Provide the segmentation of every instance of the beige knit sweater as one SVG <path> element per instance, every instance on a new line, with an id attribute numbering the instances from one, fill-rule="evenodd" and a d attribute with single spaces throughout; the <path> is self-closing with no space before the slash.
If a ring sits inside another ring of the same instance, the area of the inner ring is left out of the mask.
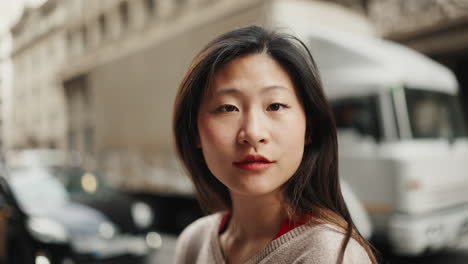
<path id="1" fill-rule="evenodd" d="M 333 226 L 329 225 L 304 224 L 271 241 L 267 246 L 245 263 L 250 264 L 258 263 L 265 264 L 269 263 L 282 264 L 300 263 L 323 264 L 333 264 L 337 262 L 338 255 L 344 235 L 336 230 Z M 176 248 L 175 264 L 226 264 L 219 242 L 219 236 L 218 231 L 222 217 L 222 213 L 217 213 L 199 219 L 187 227 L 179 237 Z M 365 250 L 361 247 L 357 241 L 351 238 L 345 252 L 343 264 L 367 264 L 371 262 Z"/>

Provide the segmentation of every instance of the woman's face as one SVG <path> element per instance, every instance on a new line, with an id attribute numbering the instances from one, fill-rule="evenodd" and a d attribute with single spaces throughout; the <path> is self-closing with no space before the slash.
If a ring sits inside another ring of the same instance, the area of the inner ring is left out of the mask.
<path id="1" fill-rule="evenodd" d="M 244 57 L 238 58 L 225 65 L 215 74 L 212 88 L 202 100 L 198 115 L 199 143 L 206 162 L 212 174 L 230 190 L 231 195 L 262 195 L 277 191 L 296 171 L 302 159 L 305 144 L 306 118 L 304 110 L 293 83 L 288 73 L 274 60 L 266 54 L 253 54 Z"/>

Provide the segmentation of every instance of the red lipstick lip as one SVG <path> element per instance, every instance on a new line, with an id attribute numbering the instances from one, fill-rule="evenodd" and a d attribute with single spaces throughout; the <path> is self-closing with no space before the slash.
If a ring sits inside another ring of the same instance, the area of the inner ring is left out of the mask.
<path id="1" fill-rule="evenodd" d="M 242 160 L 235 162 L 233 162 L 234 165 L 239 168 L 246 171 L 257 172 L 264 170 L 270 167 L 274 162 L 260 155 L 246 155 Z"/>
<path id="2" fill-rule="evenodd" d="M 242 160 L 234 162 L 234 164 L 251 163 L 255 162 L 272 163 L 272 161 L 271 161 L 265 157 L 261 155 L 246 155 Z"/>

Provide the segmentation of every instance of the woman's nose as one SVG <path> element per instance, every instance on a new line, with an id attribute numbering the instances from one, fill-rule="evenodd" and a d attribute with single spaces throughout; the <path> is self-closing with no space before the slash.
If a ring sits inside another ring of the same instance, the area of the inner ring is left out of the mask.
<path id="1" fill-rule="evenodd" d="M 244 117 L 238 135 L 238 144 L 248 144 L 256 148 L 260 144 L 265 144 L 269 142 L 268 130 L 264 120 L 260 114 L 249 114 Z"/>

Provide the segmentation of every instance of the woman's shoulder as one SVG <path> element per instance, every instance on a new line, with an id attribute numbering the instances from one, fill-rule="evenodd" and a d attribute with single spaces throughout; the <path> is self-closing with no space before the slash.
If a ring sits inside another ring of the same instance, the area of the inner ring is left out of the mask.
<path id="1" fill-rule="evenodd" d="M 336 226 L 329 224 L 308 224 L 303 234 L 303 243 L 307 253 L 303 257 L 305 258 L 312 257 L 317 261 L 317 257 L 322 260 L 315 263 L 335 263 L 341 249 L 342 243 L 345 238 L 345 234 L 344 230 Z M 372 263 L 366 250 L 358 241 L 351 237 L 346 248 L 343 263 Z"/>
<path id="2" fill-rule="evenodd" d="M 195 257 L 194 255 L 198 254 L 202 247 L 209 245 L 213 233 L 215 229 L 219 223 L 222 216 L 220 212 L 206 216 L 202 217 L 193 222 L 185 228 L 183 232 L 179 235 L 176 246 L 176 251 L 175 253 L 176 259 L 176 263 L 187 263 L 184 261 L 177 261 L 183 259 L 190 259 Z"/>
<path id="3" fill-rule="evenodd" d="M 334 225 L 330 224 L 314 224 L 312 223 L 307 225 L 306 232 L 313 234 L 314 235 L 309 237 L 317 242 L 322 242 L 326 244 L 334 245 L 336 242 L 341 243 L 345 236 L 345 231 L 344 229 Z"/>

